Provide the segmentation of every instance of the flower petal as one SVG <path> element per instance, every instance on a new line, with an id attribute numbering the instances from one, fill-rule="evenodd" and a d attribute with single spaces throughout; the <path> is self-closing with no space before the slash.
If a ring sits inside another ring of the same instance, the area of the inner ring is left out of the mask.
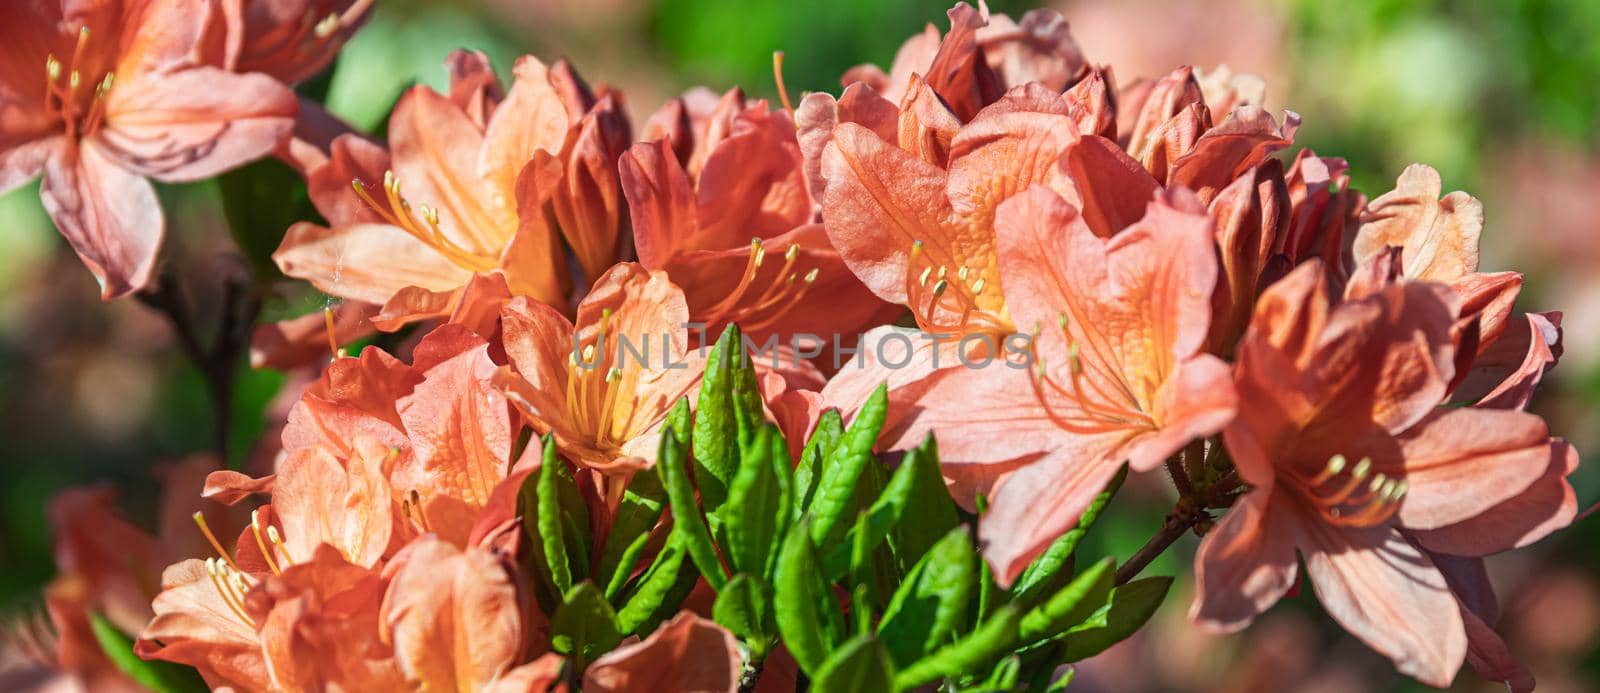
<path id="1" fill-rule="evenodd" d="M 46 163 L 40 193 L 44 207 L 80 258 L 100 282 L 104 299 L 120 297 L 141 288 L 149 281 L 164 233 L 164 221 L 160 204 L 150 183 L 139 175 L 119 165 L 100 143 L 88 139 L 79 145 L 69 144 L 56 150 Z"/>
<path id="2" fill-rule="evenodd" d="M 1276 497 L 1271 488 L 1259 488 L 1245 493 L 1202 540 L 1195 559 L 1196 593 L 1189 612 L 1190 618 L 1203 628 L 1218 632 L 1236 632 L 1278 601 L 1295 585 L 1298 569 L 1296 545 L 1300 540 L 1300 519 L 1296 513 L 1286 510 L 1287 499 Z"/>
<path id="3" fill-rule="evenodd" d="M 631 691 L 644 689 L 701 692 L 738 690 L 743 663 L 736 640 L 731 633 L 711 621 L 685 611 L 662 625 L 644 641 L 621 646 L 597 659 L 584 674 L 584 691 Z"/>
<path id="4" fill-rule="evenodd" d="M 1399 671 L 1431 686 L 1444 687 L 1452 681 L 1464 660 L 1468 644 L 1459 607 L 1438 569 L 1426 555 L 1386 525 L 1360 529 L 1337 528 L 1316 522 L 1303 524 L 1304 554 L 1307 573 L 1325 610 L 1347 630 L 1393 662 Z"/>

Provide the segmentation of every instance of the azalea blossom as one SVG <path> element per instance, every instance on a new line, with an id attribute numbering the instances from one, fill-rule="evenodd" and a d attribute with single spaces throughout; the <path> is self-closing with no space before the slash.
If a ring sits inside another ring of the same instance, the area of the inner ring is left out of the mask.
<path id="1" fill-rule="evenodd" d="M 602 276 L 578 307 L 576 321 L 571 321 L 549 306 L 521 298 L 509 302 L 502 316 L 506 352 L 511 364 L 494 373 L 494 381 L 539 435 L 553 434 L 559 449 L 577 464 L 603 471 L 627 471 L 651 465 L 659 443 L 660 427 L 669 409 L 698 383 L 704 367 L 702 354 L 689 348 L 687 332 L 688 310 L 683 294 L 662 272 L 646 270 L 635 263 L 620 263 Z"/>
<path id="2" fill-rule="evenodd" d="M 1248 490 L 1202 543 L 1195 565 L 1200 588 L 1190 614 L 1203 625 L 1228 630 L 1240 628 L 1295 585 L 1298 551 L 1325 610 L 1350 631 L 1393 660 L 1401 671 L 1433 685 L 1448 685 L 1480 630 L 1464 624 L 1461 604 L 1431 553 L 1479 556 L 1529 543 L 1570 521 L 1576 511 L 1564 478 L 1577 458 L 1568 445 L 1552 438 L 1540 418 L 1514 411 L 1440 407 L 1454 371 L 1454 346 L 1450 333 L 1460 305 L 1447 287 L 1424 282 L 1401 282 L 1334 304 L 1322 266 L 1312 261 L 1264 293 L 1240 349 L 1235 378 L 1241 402 L 1252 402 L 1224 432 L 1228 450 Z M 1556 487 L 1554 503 L 1526 503 L 1518 499 L 1544 492 L 1546 485 Z"/>
<path id="3" fill-rule="evenodd" d="M 816 203 L 809 188 L 794 126 L 786 112 L 768 109 L 764 101 L 748 103 L 737 89 L 716 100 L 702 90 L 670 102 L 649 119 L 641 142 L 624 154 L 619 163 L 641 265 L 666 272 L 684 290 L 692 321 L 705 325 L 699 334 L 714 335 L 733 322 L 758 341 L 769 335 L 809 334 L 824 337 L 853 334 L 884 313 L 886 305 L 876 300 L 844 265 L 815 216 Z"/>
<path id="4" fill-rule="evenodd" d="M 120 297 L 144 286 L 152 274 L 164 232 L 164 215 L 148 177 L 167 183 L 202 180 L 272 152 L 289 133 L 297 110 L 294 95 L 267 75 L 228 72 L 223 55 L 208 37 L 219 30 L 225 16 L 217 2 L 194 0 L 117 1 L 87 4 L 51 1 L 6 3 L 0 14 L 11 38 L 0 62 L 0 192 L 8 191 L 42 174 L 41 199 L 53 222 L 100 283 L 104 299 Z"/>
<path id="5" fill-rule="evenodd" d="M 940 431 L 940 452 L 956 492 L 988 492 L 996 479 L 1005 475 L 989 496 L 990 511 L 980 523 L 980 537 L 997 579 L 1005 585 L 1057 536 L 1069 528 L 1125 461 L 1136 471 L 1151 471 L 1192 440 L 1215 433 L 1233 417 L 1236 405 L 1226 363 L 1202 351 L 1215 269 L 1210 223 L 1192 197 L 1154 198 L 1144 219 L 1108 240 L 1097 236 L 1074 208 L 1044 186 L 1036 186 L 1001 205 L 998 217 L 1002 285 L 1015 319 L 1033 331 L 1032 362 L 950 368 L 940 373 L 919 400 L 920 409 L 906 439 Z"/>
<path id="6" fill-rule="evenodd" d="M 457 51 L 449 61 L 453 85 L 448 96 L 419 85 L 399 100 L 389 124 L 389 150 L 353 134 L 336 139 L 329 162 L 309 175 L 309 185 L 318 208 L 334 225 L 331 229 L 304 222 L 290 228 L 274 258 L 285 274 L 306 279 L 332 295 L 385 306 L 373 323 L 388 330 L 416 320 L 448 315 L 463 307 L 463 290 L 477 274 L 500 274 L 511 293 L 565 306 L 571 283 L 560 241 L 564 233 L 589 272 L 609 266 L 619 251 L 620 215 L 616 181 L 604 173 L 627 137 L 616 98 L 608 92 L 597 99 L 564 62 L 549 67 L 529 55 L 518 60 L 512 89 L 502 94 L 484 55 Z"/>

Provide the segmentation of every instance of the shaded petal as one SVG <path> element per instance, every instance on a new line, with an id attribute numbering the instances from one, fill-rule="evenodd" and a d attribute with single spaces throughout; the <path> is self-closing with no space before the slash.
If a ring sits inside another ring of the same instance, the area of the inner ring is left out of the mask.
<path id="1" fill-rule="evenodd" d="M 1302 537 L 1306 571 L 1325 610 L 1347 630 L 1393 662 L 1399 671 L 1431 686 L 1444 687 L 1452 681 L 1466 656 L 1467 641 L 1459 607 L 1438 569 L 1426 555 L 1387 526 L 1358 529 L 1336 528 L 1320 523 L 1305 523 Z"/>
<path id="2" fill-rule="evenodd" d="M 645 640 L 619 647 L 596 660 L 584 674 L 583 686 L 585 691 L 631 691 L 644 689 L 701 692 L 737 690 L 743 663 L 735 638 L 725 628 L 685 610 L 662 625 Z"/>
<path id="3" fill-rule="evenodd" d="M 1568 526 L 1577 514 L 1577 503 L 1574 491 L 1567 478 L 1576 468 L 1579 459 L 1576 450 L 1564 441 L 1556 440 L 1549 445 L 1548 462 L 1541 476 L 1521 492 L 1474 516 L 1454 524 L 1423 530 L 1408 530 L 1423 547 L 1431 551 L 1463 556 L 1483 556 L 1532 544 L 1555 530 Z"/>
<path id="4" fill-rule="evenodd" d="M 1284 126 L 1280 129 L 1267 111 L 1256 106 L 1243 106 L 1233 112 L 1218 126 L 1207 131 L 1196 141 L 1191 151 L 1174 161 L 1166 182 L 1167 186 L 1183 186 L 1195 191 L 1202 201 L 1208 202 L 1224 187 L 1267 159 L 1271 154 L 1291 144 L 1301 118 L 1294 112 L 1285 112 Z"/>
<path id="5" fill-rule="evenodd" d="M 136 172 L 168 182 L 185 182 L 205 179 L 273 152 L 290 135 L 299 106 L 295 94 L 278 82 L 262 74 L 235 74 L 213 67 L 196 67 L 170 73 L 135 77 L 117 84 L 107 95 L 105 125 L 96 135 L 115 159 Z"/>
<path id="6" fill-rule="evenodd" d="M 87 140 L 76 146 L 69 144 L 53 151 L 45 166 L 40 192 L 44 207 L 79 257 L 100 282 L 103 299 L 117 298 L 143 287 L 149 280 L 164 233 L 164 221 L 160 204 L 150 183 L 141 176 L 123 167 L 96 140 Z"/>
<path id="7" fill-rule="evenodd" d="M 1097 235 L 1108 238 L 1142 218 L 1149 202 L 1160 186 L 1137 161 L 1128 156 L 1116 143 L 1099 136 L 1083 136 L 1063 152 L 1060 165 L 1071 181 L 1072 189 L 1063 193 L 1066 199 L 1080 209 L 1086 222 Z"/>
<path id="8" fill-rule="evenodd" d="M 1527 321 L 1526 329 L 1515 324 L 1497 340 L 1479 353 L 1452 396 L 1454 402 L 1469 402 L 1476 399 L 1479 407 L 1507 409 L 1522 409 L 1526 407 L 1545 372 L 1556 364 L 1561 348 L 1561 313 L 1529 313 L 1524 315 Z"/>
<path id="9" fill-rule="evenodd" d="M 699 227 L 694 192 L 687 175 L 670 149 L 669 140 L 636 143 L 619 158 L 618 165 L 623 190 L 627 198 L 639 260 L 647 267 L 655 269 L 663 268 L 676 255 L 690 246 L 690 241 Z"/>
<path id="10" fill-rule="evenodd" d="M 987 24 L 977 30 L 977 38 L 988 65 L 1005 84 L 1014 85 L 1037 82 L 1055 92 L 1061 92 L 1080 76 L 1087 66 L 1082 50 L 1072 37 L 1068 23 L 1058 12 L 1047 9 L 1029 10 L 1018 23 L 1001 14 L 989 14 Z"/>
<path id="11" fill-rule="evenodd" d="M 700 227 L 694 239 L 694 247 L 704 249 L 735 247 L 753 238 L 767 238 L 787 231 L 811 221 L 812 201 L 804 174 L 801 154 L 793 125 L 786 115 L 754 106 L 739 114 L 728 137 L 719 142 L 706 158 L 697 182 L 697 214 Z"/>
<path id="12" fill-rule="evenodd" d="M 1280 599 L 1296 584 L 1298 565 L 1296 547 L 1302 533 L 1299 516 L 1285 507 L 1286 499 L 1275 496 L 1270 488 L 1258 488 L 1245 494 L 1203 538 L 1195 558 L 1196 593 L 1189 612 L 1190 618 L 1203 628 L 1219 632 L 1236 632 Z"/>
<path id="13" fill-rule="evenodd" d="M 310 556 L 323 544 L 336 548 L 344 559 L 358 566 L 370 568 L 387 552 L 393 520 L 392 495 L 385 470 L 389 449 L 372 439 L 356 440 L 355 456 L 341 460 L 330 450 L 320 447 L 304 448 L 291 452 L 279 463 L 273 491 L 273 505 L 283 529 L 285 548 L 290 555 Z"/>
<path id="14" fill-rule="evenodd" d="M 1544 474 L 1552 464 L 1548 430 L 1541 418 L 1521 412 L 1464 408 L 1440 408 L 1397 437 L 1398 459 L 1385 459 L 1381 452 L 1372 453 L 1375 470 L 1403 479 L 1410 487 L 1396 515 L 1401 525 L 1416 529 L 1430 529 L 1466 520 L 1524 491 Z"/>
<path id="15" fill-rule="evenodd" d="M 14 139 L 7 135 L 11 133 L 0 133 L 0 156 L 0 196 L 31 181 L 40 175 L 50 158 L 56 155 L 57 150 L 68 146 L 64 137 L 50 135 L 48 130 L 33 135 Z"/>

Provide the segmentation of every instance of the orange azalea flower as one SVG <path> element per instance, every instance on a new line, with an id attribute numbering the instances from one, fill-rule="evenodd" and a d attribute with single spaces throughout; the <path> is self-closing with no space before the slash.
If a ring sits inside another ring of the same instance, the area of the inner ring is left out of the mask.
<path id="1" fill-rule="evenodd" d="M 1407 168 L 1397 180 L 1396 189 L 1375 199 L 1361 215 L 1361 224 L 1354 236 L 1352 251 L 1357 266 L 1388 266 L 1394 276 L 1449 284 L 1461 301 L 1461 316 L 1456 327 L 1458 379 L 1452 386 L 1473 375 L 1479 383 L 1456 396 L 1461 401 L 1468 395 L 1484 398 L 1481 404 L 1502 403 L 1519 408 L 1525 404 L 1545 370 L 1553 366 L 1560 351 L 1559 314 L 1523 314 L 1520 319 L 1513 316 L 1513 306 L 1523 281 L 1520 272 L 1479 273 L 1479 238 L 1484 222 L 1481 202 L 1459 190 L 1440 198 L 1442 186 L 1438 172 L 1420 163 Z M 1513 330 L 1508 344 L 1500 344 L 1509 327 Z M 1393 253 L 1392 260 L 1379 256 Z M 1495 349 L 1492 359 L 1483 358 Z"/>
<path id="2" fill-rule="evenodd" d="M 1016 321 L 1034 331 L 1034 365 L 1012 363 L 946 369 L 917 401 L 921 410 L 900 445 L 936 430 L 947 476 L 957 481 L 957 493 L 985 490 L 1003 473 L 1010 472 L 993 491 L 979 531 L 998 581 L 1006 585 L 1052 540 L 1070 527 L 1126 460 L 1136 472 L 1154 469 L 1192 440 L 1217 432 L 1232 418 L 1236 406 L 1225 363 L 1203 351 L 1215 265 L 1210 223 L 1191 196 L 1174 194 L 1153 200 L 1144 219 L 1108 240 L 1099 238 L 1069 204 L 1045 187 L 1037 185 L 1002 205 L 997 215 L 1003 288 Z"/>
<path id="3" fill-rule="evenodd" d="M 494 374 L 494 381 L 539 435 L 552 434 L 561 452 L 578 465 L 605 471 L 628 471 L 650 465 L 659 442 L 660 426 L 669 409 L 695 386 L 703 371 L 703 357 L 690 350 L 686 327 L 689 315 L 684 296 L 663 272 L 647 270 L 635 263 L 621 263 L 602 276 L 579 305 L 575 323 L 548 306 L 519 297 L 508 304 L 502 317 L 505 349 L 511 363 Z"/>
<path id="4" fill-rule="evenodd" d="M 570 283 L 559 235 L 546 218 L 555 218 L 587 270 L 606 267 L 619 251 L 621 221 L 615 177 L 605 173 L 628 136 L 614 94 L 596 98 L 563 61 L 549 68 L 529 55 L 518 60 L 512 89 L 502 96 L 484 56 L 459 52 L 451 57 L 452 88 L 449 97 L 419 85 L 402 97 L 390 121 L 389 151 L 353 135 L 336 139 L 329 162 L 308 177 L 313 199 L 334 228 L 302 223 L 291 228 L 273 258 L 287 275 L 306 279 L 330 294 L 385 306 L 373 324 L 389 330 L 414 320 L 451 314 L 463 304 L 463 288 L 478 274 L 501 273 L 510 292 L 565 306 Z"/>
<path id="5" fill-rule="evenodd" d="M 665 272 L 684 288 L 691 319 L 706 326 L 700 333 L 711 337 L 732 322 L 757 340 L 771 334 L 853 334 L 883 312 L 885 305 L 874 299 L 840 260 L 815 214 L 793 125 L 785 111 L 769 111 L 764 100 L 747 105 L 740 91 L 732 90 L 709 112 L 695 111 L 706 105 L 704 95 L 675 100 L 653 116 L 644 136 L 660 138 L 636 145 L 621 158 L 620 167 L 641 265 Z M 826 304 L 834 309 L 821 312 L 810 307 Z"/>
<path id="6" fill-rule="evenodd" d="M 1235 379 L 1241 401 L 1252 402 L 1225 431 L 1227 447 L 1248 490 L 1203 542 L 1196 559 L 1200 591 L 1190 613 L 1205 626 L 1225 630 L 1240 628 L 1295 585 L 1298 552 L 1326 610 L 1351 632 L 1394 661 L 1401 671 L 1437 687 L 1449 684 L 1471 645 L 1482 654 L 1483 623 L 1472 623 L 1434 553 L 1477 556 L 1529 543 L 1570 522 L 1576 508 L 1565 480 L 1577 458 L 1569 446 L 1550 437 L 1543 420 L 1521 412 L 1439 407 L 1453 376 L 1455 357 L 1451 333 L 1459 302 L 1446 286 L 1419 282 L 1396 282 L 1332 305 L 1325 268 L 1312 261 L 1264 292 L 1239 352 Z"/>
<path id="7" fill-rule="evenodd" d="M 210 39 L 223 19 L 215 3 L 192 0 L 115 1 L 88 4 L 65 2 L 9 2 L 0 7 L 0 25 L 7 26 L 10 39 L 0 55 L 0 100 L 6 115 L 0 122 L 0 193 L 16 187 L 43 173 L 40 198 L 56 225 L 101 284 L 103 299 L 117 298 L 142 287 L 149 280 L 164 231 L 163 213 L 147 176 L 165 182 L 198 181 L 271 152 L 288 135 L 297 109 L 292 92 L 264 75 L 244 75 L 222 70 L 223 59 Z"/>

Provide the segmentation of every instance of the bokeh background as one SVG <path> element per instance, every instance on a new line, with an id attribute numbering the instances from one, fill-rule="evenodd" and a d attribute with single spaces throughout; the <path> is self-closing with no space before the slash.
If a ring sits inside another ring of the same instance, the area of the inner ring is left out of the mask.
<path id="1" fill-rule="evenodd" d="M 1355 186 L 1373 196 L 1385 192 L 1407 162 L 1428 162 L 1442 172 L 1447 190 L 1464 189 L 1485 200 L 1484 269 L 1526 272 L 1522 309 L 1565 309 L 1565 355 L 1532 406 L 1592 459 L 1573 479 L 1584 506 L 1600 500 L 1600 191 L 1600 6 L 1592 0 L 1181 0 L 1068 0 L 1055 2 L 1093 62 L 1113 64 L 1118 80 L 1160 75 L 1183 63 L 1257 73 L 1268 80 L 1268 106 L 1304 115 L 1297 144 L 1350 160 Z M 154 518 L 152 463 L 214 448 L 209 392 L 159 315 L 135 301 L 101 304 L 96 286 L 52 228 L 32 186 L 0 198 L 0 614 L 25 613 L 53 571 L 45 506 L 54 491 L 72 485 L 107 481 L 118 486 L 131 517 Z M 325 92 L 329 108 L 364 130 L 378 128 L 401 90 L 416 81 L 443 86 L 445 53 L 460 46 L 483 49 L 504 69 L 521 53 L 570 58 L 588 81 L 620 87 L 635 119 L 642 119 L 666 98 L 696 83 L 774 96 L 771 51 L 784 50 L 789 91 L 837 90 L 837 75 L 857 62 L 888 64 L 899 42 L 930 22 L 945 28 L 943 0 L 888 0 L 815 3 L 778 0 L 380 0 L 379 9 L 327 75 L 305 88 Z M 1075 690 L 1411 690 L 1419 688 L 1330 624 L 1309 594 L 1287 600 L 1241 636 L 1207 637 L 1187 627 L 1188 565 L 1195 543 L 1188 537 L 1148 570 L 1181 576 L 1174 594 L 1146 632 L 1082 667 Z M 1600 690 L 1600 518 L 1491 564 L 1506 614 L 1501 629 L 1549 691 Z M 221 282 L 246 270 L 234 256 L 235 241 L 258 274 L 298 201 L 227 216 L 217 182 L 161 188 L 169 219 L 168 261 L 187 277 L 200 329 L 208 329 Z M 1087 549 L 1126 557 L 1155 529 L 1169 501 L 1159 483 L 1129 491 L 1098 526 Z M 227 447 L 232 464 L 244 464 L 279 391 L 294 385 L 274 371 L 244 371 L 233 394 Z M 320 309 L 323 298 L 291 285 L 268 297 L 265 319 Z M 1033 3 L 995 0 L 990 8 L 1020 16 Z M 1464 672 L 1458 690 L 1493 688 Z"/>

